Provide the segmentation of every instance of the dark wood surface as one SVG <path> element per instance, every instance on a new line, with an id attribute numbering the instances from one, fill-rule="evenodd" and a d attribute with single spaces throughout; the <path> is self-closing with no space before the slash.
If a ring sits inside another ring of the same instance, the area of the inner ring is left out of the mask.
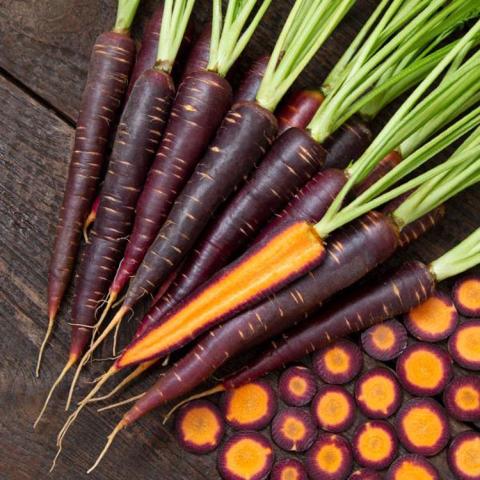
<path id="1" fill-rule="evenodd" d="M 32 425 L 48 390 L 64 361 L 68 350 L 71 291 L 58 318 L 58 326 L 46 353 L 41 378 L 34 377 L 34 364 L 46 323 L 46 297 L 48 261 L 69 158 L 69 153 L 90 51 L 96 35 L 112 25 L 115 8 L 114 0 L 16 0 L 0 3 L 0 150 L 0 402 L 0 478 L 11 480 L 48 478 L 65 480 L 87 478 L 84 472 L 103 445 L 105 437 L 119 418 L 118 413 L 97 414 L 94 408 L 86 409 L 66 438 L 64 451 L 54 472 L 48 476 L 48 470 L 55 451 L 55 435 L 65 419 L 64 404 L 67 384 L 59 389 L 41 425 L 34 432 Z M 88 478 L 102 479 L 216 479 L 215 456 L 195 457 L 181 451 L 173 438 L 170 426 L 162 426 L 161 411 L 148 416 L 120 436 L 98 470 Z M 478 187 L 463 194 L 450 203 L 446 219 L 441 226 L 399 256 L 395 261 L 414 256 L 429 261 L 480 224 L 479 204 L 480 194 Z M 375 0 L 361 0 L 308 68 L 298 85 L 318 85 L 375 4 Z M 275 0 L 274 5 L 239 64 L 239 70 L 272 46 L 291 2 Z M 145 19 L 157 2 L 145 0 L 134 31 L 138 39 Z M 83 393 L 89 388 L 88 380 L 103 370 L 105 363 L 95 362 L 79 384 Z M 208 2 L 199 0 L 195 13 L 200 22 L 208 16 Z M 143 387 L 137 384 L 129 393 L 139 393 Z M 379 127 L 384 119 L 379 119 L 374 126 Z"/>

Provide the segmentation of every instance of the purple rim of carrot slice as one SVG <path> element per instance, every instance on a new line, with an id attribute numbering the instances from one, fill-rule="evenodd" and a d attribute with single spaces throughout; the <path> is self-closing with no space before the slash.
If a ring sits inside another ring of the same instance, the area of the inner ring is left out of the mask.
<path id="1" fill-rule="evenodd" d="M 435 455 L 445 448 L 450 438 L 450 429 L 445 411 L 435 400 L 428 398 L 414 398 L 405 404 L 400 410 L 396 418 L 396 431 L 401 443 L 409 452 L 427 456 L 431 456 Z"/>
<path id="2" fill-rule="evenodd" d="M 456 307 L 461 314 L 470 317 L 476 317 L 480 316 L 480 275 L 471 275 L 458 280 L 453 287 L 453 296 Z"/>
<path id="3" fill-rule="evenodd" d="M 436 345 L 418 342 L 411 345 L 405 350 L 397 360 L 396 369 L 397 375 L 402 386 L 410 393 L 417 396 L 434 396 L 442 392 L 452 377 L 452 361 L 450 355 L 442 348 Z"/>
<path id="4" fill-rule="evenodd" d="M 454 418 L 460 421 L 475 422 L 480 422 L 480 377 L 477 375 L 467 375 L 463 376 L 456 376 L 447 386 L 443 394 L 443 402 L 448 413 Z"/>
<path id="5" fill-rule="evenodd" d="M 344 384 L 349 382 L 359 374 L 363 366 L 363 356 L 361 351 L 357 345 L 350 341 L 341 339 L 332 344 L 325 347 L 316 354 L 313 359 L 313 367 L 320 379 L 329 384 Z"/>
<path id="6" fill-rule="evenodd" d="M 401 405 L 403 397 L 403 393 L 396 376 L 394 372 L 384 367 L 376 367 L 364 373 L 355 383 L 355 399 L 357 404 L 360 409 L 367 417 L 375 419 L 386 419 L 395 413 Z"/>
<path id="7" fill-rule="evenodd" d="M 217 458 L 217 467 L 221 477 L 225 480 L 262 480 L 267 477 L 272 467 L 274 460 L 274 452 L 272 446 L 267 438 L 256 432 L 241 432 L 232 436 L 225 442 L 220 451 Z"/>
<path id="8" fill-rule="evenodd" d="M 480 371 L 480 320 L 471 320 L 458 326 L 456 330 L 449 339 L 448 346 L 449 351 L 454 361 L 464 368 L 475 371 Z"/>
<path id="9" fill-rule="evenodd" d="M 377 325 L 372 326 L 362 333 L 361 340 L 363 348 L 368 355 L 378 360 L 385 361 L 392 360 L 400 355 L 404 351 L 407 346 L 408 335 L 403 325 L 395 319 L 388 320 Z"/>
<path id="10" fill-rule="evenodd" d="M 471 431 L 466 431 L 458 434 L 452 442 L 448 450 L 447 458 L 450 469 L 458 480 L 478 480 L 480 477 L 480 433 Z"/>
<path id="11" fill-rule="evenodd" d="M 259 380 L 225 392 L 221 401 L 221 408 L 226 422 L 235 429 L 259 430 L 268 425 L 276 413 L 277 409 L 277 399 L 274 391 L 268 383 L 262 380 Z"/>
<path id="12" fill-rule="evenodd" d="M 312 415 L 321 429 L 329 432 L 340 433 L 349 429 L 353 424 L 355 420 L 356 414 L 355 402 L 352 396 L 345 387 L 341 386 L 327 385 L 323 385 L 318 390 L 318 392 L 313 401 L 311 407 Z"/>
<path id="13" fill-rule="evenodd" d="M 304 366 L 294 366 L 285 370 L 280 376 L 278 384 L 278 392 L 281 399 L 287 404 L 291 406 L 303 406 L 309 404 L 317 391 L 317 387 L 315 377 L 310 369 Z"/>
<path id="14" fill-rule="evenodd" d="M 438 470 L 426 459 L 422 456 L 414 454 L 401 455 L 402 456 L 393 462 L 388 471 L 385 480 L 413 480 L 419 478 L 423 480 L 440 480 L 440 476 Z"/>
<path id="15" fill-rule="evenodd" d="M 295 458 L 286 458 L 276 462 L 273 468 L 270 476 L 270 480 L 308 480 L 307 473 L 303 464 L 301 461 Z"/>
<path id="16" fill-rule="evenodd" d="M 321 434 L 306 455 L 306 466 L 308 475 L 311 480 L 345 480 L 351 472 L 353 464 L 353 456 L 350 444 L 343 436 L 334 434 Z"/>
<path id="17" fill-rule="evenodd" d="M 354 457 L 357 463 L 363 466 L 377 470 L 381 470 L 388 467 L 397 455 L 398 449 L 398 441 L 393 427 L 387 422 L 383 420 L 372 420 L 363 423 L 358 426 L 355 431 L 352 438 L 352 446 Z"/>
<path id="18" fill-rule="evenodd" d="M 187 404 L 180 409 L 176 417 L 175 430 L 177 439 L 181 447 L 190 452 L 198 454 L 203 454 L 211 452 L 217 448 L 224 434 L 224 423 L 219 410 L 213 403 L 207 400 L 195 400 Z"/>
<path id="19" fill-rule="evenodd" d="M 317 429 L 312 417 L 308 411 L 297 407 L 289 407 L 280 411 L 273 419 L 271 427 L 271 435 L 274 442 L 282 449 L 288 451 L 302 452 L 308 450 L 316 439 L 317 433 Z"/>
<path id="20" fill-rule="evenodd" d="M 419 340 L 430 342 L 437 342 L 448 338 L 456 328 L 458 321 L 458 314 L 454 304 L 448 296 L 439 292 L 437 292 L 424 302 L 411 310 L 404 317 L 404 324 L 410 333 Z"/>

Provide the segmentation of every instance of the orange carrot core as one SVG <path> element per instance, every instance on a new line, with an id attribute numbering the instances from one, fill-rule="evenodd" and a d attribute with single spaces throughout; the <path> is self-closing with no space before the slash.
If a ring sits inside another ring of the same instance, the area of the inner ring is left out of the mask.
<path id="1" fill-rule="evenodd" d="M 453 305 L 447 303 L 440 298 L 435 296 L 433 296 L 410 311 L 410 320 L 423 331 L 427 331 L 433 334 L 439 334 L 447 330 L 451 326 L 452 319 L 455 314 L 455 309 Z"/>
<path id="2" fill-rule="evenodd" d="M 333 426 L 341 424 L 350 414 L 350 405 L 346 396 L 338 392 L 333 391 L 325 393 L 317 404 L 316 413 L 318 419 L 324 426 Z"/>
<path id="3" fill-rule="evenodd" d="M 469 361 L 478 362 L 480 361 L 480 326 L 476 325 L 470 325 L 472 326 L 467 326 L 459 331 L 458 336 L 456 343 L 456 347 L 463 357 Z"/>
<path id="4" fill-rule="evenodd" d="M 463 473 L 471 478 L 478 478 L 480 475 L 480 438 L 471 438 L 463 441 L 456 449 L 454 454 L 455 458 L 455 462 Z"/>
<path id="5" fill-rule="evenodd" d="M 402 424 L 405 432 L 412 444 L 418 447 L 432 447 L 436 444 L 442 435 L 444 430 L 442 420 L 436 413 L 427 407 L 415 407 L 408 412 L 402 420 Z"/>
<path id="6" fill-rule="evenodd" d="M 157 355 L 161 356 L 174 347 L 179 346 L 195 336 L 206 328 L 214 325 L 224 316 L 270 291 L 290 278 L 295 278 L 301 272 L 320 260 L 325 252 L 323 244 L 313 227 L 306 222 L 296 222 L 275 235 L 259 249 L 245 256 L 213 281 L 209 285 L 187 301 L 165 321 L 157 327 L 152 329 L 130 346 L 119 360 L 119 366 L 123 367 L 130 364 L 140 362 Z"/>
<path id="7" fill-rule="evenodd" d="M 230 422 L 234 422 L 240 424 L 248 424 L 253 423 L 261 419 L 268 414 L 270 406 L 269 405 L 270 400 L 269 393 L 260 385 L 253 383 L 240 386 L 232 392 L 225 414 L 226 419 Z"/>
<path id="8" fill-rule="evenodd" d="M 393 447 L 392 441 L 390 436 L 384 429 L 373 426 L 369 423 L 367 423 L 364 429 L 361 433 L 358 439 L 357 447 L 363 458 L 367 459 L 370 461 L 377 462 L 382 460 L 391 455 Z"/>
<path id="9" fill-rule="evenodd" d="M 233 472 L 241 478 L 247 479 L 252 478 L 257 474 L 265 469 L 269 457 L 272 453 L 271 448 L 265 446 L 255 441 L 254 439 L 245 438 L 239 440 L 233 444 L 231 446 L 225 454 L 226 462 L 229 471 Z"/>
<path id="10" fill-rule="evenodd" d="M 459 302 L 467 308 L 474 310 L 480 308 L 480 280 L 472 278 L 464 280 L 457 291 L 457 295 Z"/>
<path id="11" fill-rule="evenodd" d="M 359 390 L 358 399 L 368 405 L 372 410 L 380 412 L 386 415 L 389 413 L 389 408 L 395 401 L 397 395 L 395 385 L 392 380 L 384 375 L 375 375 L 362 382 Z"/>
<path id="12" fill-rule="evenodd" d="M 405 362 L 405 371 L 407 379 L 410 383 L 426 388 L 434 388 L 444 379 L 444 371 L 442 363 L 438 356 L 429 351 L 423 350 L 411 352 Z"/>
<path id="13" fill-rule="evenodd" d="M 431 474 L 426 468 L 422 466 L 407 460 L 404 460 L 401 464 L 397 470 L 396 469 L 394 480 L 434 480 L 434 478 Z"/>
<path id="14" fill-rule="evenodd" d="M 187 412 L 182 420 L 180 427 L 184 439 L 196 445 L 202 446 L 207 445 L 216 445 L 218 436 L 221 429 L 218 419 L 208 407 L 199 407 L 197 408 L 193 408 Z"/>
<path id="15" fill-rule="evenodd" d="M 315 460 L 321 471 L 333 474 L 338 471 L 341 467 L 343 459 L 343 455 L 341 449 L 332 443 L 331 445 L 325 445 L 320 448 L 316 455 Z"/>

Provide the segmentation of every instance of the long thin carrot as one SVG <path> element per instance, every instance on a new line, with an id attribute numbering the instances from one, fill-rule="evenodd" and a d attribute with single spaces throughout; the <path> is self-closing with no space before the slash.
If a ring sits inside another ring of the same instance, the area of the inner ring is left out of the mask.
<path id="1" fill-rule="evenodd" d="M 130 72 L 134 62 L 135 44 L 128 34 L 139 0 L 119 1 L 117 19 L 114 29 L 110 32 L 102 33 L 96 40 L 91 55 L 88 76 L 82 99 L 64 196 L 49 270 L 48 293 L 48 325 L 46 334 L 39 353 L 36 370 L 38 376 L 44 349 L 52 332 L 56 316 L 62 299 L 72 274 L 74 262 L 77 256 L 83 225 L 95 196 L 106 158 L 106 150 L 126 93 Z"/>
<path id="2" fill-rule="evenodd" d="M 159 60 L 154 68 L 146 71 L 141 75 L 130 95 L 121 117 L 117 131 L 107 174 L 102 189 L 97 217 L 90 241 L 82 256 L 78 273 L 72 311 L 73 322 L 69 357 L 67 365 L 54 385 L 35 424 L 37 424 L 44 411 L 53 390 L 69 368 L 79 360 L 91 336 L 95 321 L 95 312 L 99 303 L 105 295 L 123 251 L 132 224 L 135 206 L 149 167 L 161 138 L 174 94 L 174 87 L 170 72 L 185 28 L 179 25 L 177 33 L 177 42 L 174 37 L 169 39 L 172 45 L 165 53 L 159 46 Z M 173 11 L 179 18 L 188 21 L 195 0 L 191 0 L 179 12 Z M 168 8 L 166 7 L 162 29 L 172 26 Z M 168 7 L 172 7 L 172 1 Z"/>

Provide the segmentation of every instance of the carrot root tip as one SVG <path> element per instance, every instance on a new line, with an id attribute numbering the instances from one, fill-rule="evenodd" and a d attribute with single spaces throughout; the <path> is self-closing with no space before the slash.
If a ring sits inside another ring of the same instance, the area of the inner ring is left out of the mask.
<path id="1" fill-rule="evenodd" d="M 131 397 L 122 401 L 117 402 L 97 409 L 97 412 L 102 412 L 108 410 L 127 404 L 137 401 L 145 395 L 145 392 L 142 392 L 141 394 Z M 96 399 L 92 399 L 93 401 Z"/>
<path id="2" fill-rule="evenodd" d="M 107 438 L 107 441 L 103 449 L 90 469 L 88 469 L 86 473 L 89 474 L 97 467 L 107 452 L 114 440 L 116 436 L 127 424 L 122 420 L 116 426 Z"/>
<path id="3" fill-rule="evenodd" d="M 46 346 L 49 340 L 52 333 L 55 320 L 55 314 L 51 314 L 49 317 L 47 328 L 44 338 L 40 347 L 36 365 L 35 374 L 36 378 L 40 377 L 39 376 L 43 354 Z"/>

